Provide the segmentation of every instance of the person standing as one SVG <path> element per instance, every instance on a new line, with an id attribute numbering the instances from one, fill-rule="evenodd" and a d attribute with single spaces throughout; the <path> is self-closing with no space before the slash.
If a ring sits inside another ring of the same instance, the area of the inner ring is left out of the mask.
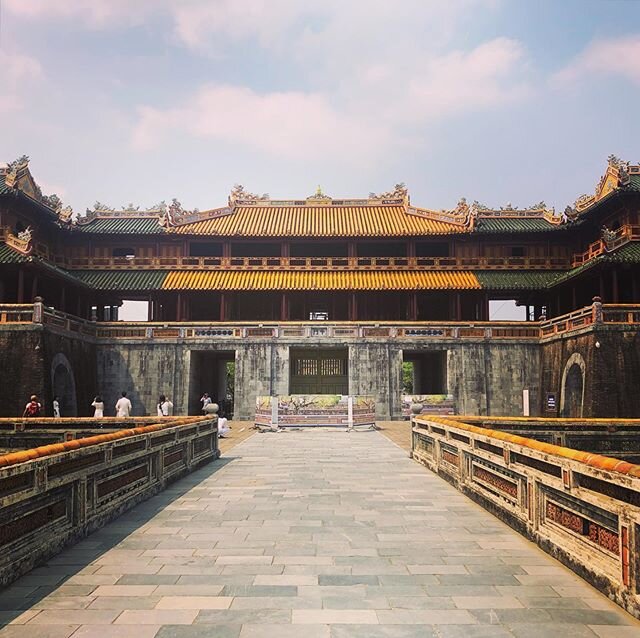
<path id="1" fill-rule="evenodd" d="M 157 406 L 157 416 L 169 416 L 168 402 L 165 395 L 160 395 L 159 400 Z"/>
<path id="2" fill-rule="evenodd" d="M 53 417 L 55 418 L 59 418 L 61 417 L 60 408 L 59 397 L 55 396 L 52 403 L 53 409 Z"/>
<path id="3" fill-rule="evenodd" d="M 166 400 L 166 412 L 165 416 L 173 416 L 174 405 L 173 404 L 169 397 L 167 397 Z"/>
<path id="4" fill-rule="evenodd" d="M 104 403 L 101 397 L 97 395 L 91 405 L 94 409 L 94 418 L 104 418 Z"/>
<path id="5" fill-rule="evenodd" d="M 212 399 L 209 397 L 208 393 L 205 392 L 201 398 L 200 401 L 202 404 L 202 411 L 205 415 L 206 413 L 206 407 L 212 403 Z"/>
<path id="6" fill-rule="evenodd" d="M 38 402 L 37 395 L 31 395 L 30 400 L 26 405 L 22 417 L 38 417 L 41 415 L 42 405 Z"/>
<path id="7" fill-rule="evenodd" d="M 131 401 L 127 397 L 127 392 L 123 391 L 121 394 L 121 397 L 117 402 L 115 406 L 116 413 L 116 417 L 129 418 L 132 407 Z"/>

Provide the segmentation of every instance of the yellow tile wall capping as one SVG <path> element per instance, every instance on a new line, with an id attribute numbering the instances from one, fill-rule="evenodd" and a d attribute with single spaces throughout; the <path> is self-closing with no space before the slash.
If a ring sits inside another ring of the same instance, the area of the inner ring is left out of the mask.
<path id="1" fill-rule="evenodd" d="M 439 417 L 418 417 L 417 422 L 427 421 L 504 441 L 551 455 L 570 459 L 601 470 L 612 471 L 640 478 L 640 465 L 617 459 L 542 442 L 517 435 L 472 425 L 456 419 L 450 419 Z"/>

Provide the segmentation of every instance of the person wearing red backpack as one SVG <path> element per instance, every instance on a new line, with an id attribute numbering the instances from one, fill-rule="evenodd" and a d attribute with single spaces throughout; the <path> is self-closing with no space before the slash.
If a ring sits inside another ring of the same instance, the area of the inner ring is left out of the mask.
<path id="1" fill-rule="evenodd" d="M 25 409 L 23 413 L 23 417 L 37 417 L 41 415 L 42 405 L 38 401 L 36 395 L 31 395 L 29 403 L 27 403 Z"/>

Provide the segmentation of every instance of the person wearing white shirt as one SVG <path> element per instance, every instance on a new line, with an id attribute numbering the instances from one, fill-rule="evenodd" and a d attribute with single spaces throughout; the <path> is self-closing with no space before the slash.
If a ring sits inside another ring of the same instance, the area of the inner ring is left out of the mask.
<path id="1" fill-rule="evenodd" d="M 218 418 L 218 436 L 221 438 L 226 438 L 226 435 L 230 432 L 230 428 L 228 425 L 228 419 L 223 415 Z"/>
<path id="2" fill-rule="evenodd" d="M 94 409 L 94 418 L 104 418 L 104 403 L 101 397 L 99 395 L 94 398 L 94 400 L 91 405 Z"/>
<path id="3" fill-rule="evenodd" d="M 127 397 L 127 392 L 123 390 L 121 398 L 117 402 L 115 406 L 116 414 L 117 417 L 125 418 L 129 418 L 132 407 L 131 401 Z"/>
<path id="4" fill-rule="evenodd" d="M 159 401 L 157 405 L 157 416 L 173 416 L 173 404 L 170 399 L 165 397 L 165 395 L 161 395 L 159 398 Z"/>

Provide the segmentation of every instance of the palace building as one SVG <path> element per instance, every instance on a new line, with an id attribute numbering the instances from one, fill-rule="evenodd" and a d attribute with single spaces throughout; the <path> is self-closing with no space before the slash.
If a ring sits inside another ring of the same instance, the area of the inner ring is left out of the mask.
<path id="1" fill-rule="evenodd" d="M 185 210 L 177 200 L 144 209 L 130 205 L 119 210 L 99 203 L 78 217 L 55 196 L 42 195 L 24 156 L 0 170 L 0 346 L 5 363 L 0 382 L 20 382 L 20 396 L 0 398 L 0 414 L 13 414 L 31 392 L 62 396 L 68 414 L 87 414 L 94 394 L 101 393 L 109 406 L 125 388 L 140 412 L 152 412 L 159 393 L 171 395 L 178 414 L 195 413 L 202 391 L 231 402 L 229 374 L 234 373 L 233 409 L 236 418 L 253 418 L 256 396 L 305 393 L 374 395 L 379 418 L 399 418 L 403 393 L 402 364 L 411 363 L 413 395 L 451 395 L 458 413 L 503 415 L 640 416 L 640 349 L 638 334 L 640 299 L 640 167 L 612 157 L 593 194 L 581 196 L 561 214 L 541 202 L 527 208 L 492 208 L 462 199 L 450 210 L 432 210 L 413 203 L 403 183 L 392 191 L 358 199 L 334 199 L 320 191 L 302 200 L 274 200 L 235 187 L 225 205 L 205 211 Z M 490 302 L 509 299 L 526 308 L 526 321 L 489 321 Z M 118 309 L 127 300 L 148 301 L 148 322 L 118 322 Z"/>

